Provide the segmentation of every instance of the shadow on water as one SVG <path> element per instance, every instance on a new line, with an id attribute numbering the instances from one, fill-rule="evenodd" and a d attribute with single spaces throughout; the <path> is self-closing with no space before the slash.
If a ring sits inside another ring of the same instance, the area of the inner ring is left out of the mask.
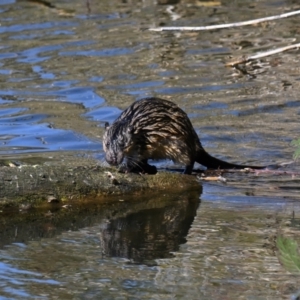
<path id="1" fill-rule="evenodd" d="M 127 258 L 136 263 L 162 258 L 172 257 L 172 252 L 177 251 L 180 244 L 186 243 L 186 237 L 196 214 L 199 204 L 199 191 L 173 195 L 169 193 L 161 195 L 143 196 L 137 200 L 133 200 L 126 197 L 109 199 L 104 203 L 98 203 L 94 200 L 65 209 L 57 206 L 45 211 L 36 210 L 17 214 L 7 214 L 0 219 L 0 247 L 14 243 L 21 243 L 25 244 L 30 241 L 56 237 L 66 231 L 76 231 L 86 227 L 94 227 L 99 237 L 99 244 L 102 254 L 107 257 L 118 257 Z"/>

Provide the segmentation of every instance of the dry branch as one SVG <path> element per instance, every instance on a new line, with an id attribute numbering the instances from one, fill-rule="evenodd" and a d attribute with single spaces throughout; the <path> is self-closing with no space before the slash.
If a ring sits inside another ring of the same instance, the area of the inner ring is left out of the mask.
<path id="1" fill-rule="evenodd" d="M 290 17 L 295 15 L 300 14 L 300 10 L 296 10 L 298 11 L 294 11 L 287 13 L 285 13 L 278 15 L 262 18 L 252 20 L 233 23 L 226 24 L 212 25 L 207 26 L 189 27 L 163 27 L 149 28 L 150 31 L 176 31 L 174 30 L 181 31 L 196 31 L 211 30 L 228 28 L 237 27 L 256 24 L 263 22 L 266 22 L 279 19 Z"/>
<path id="2" fill-rule="evenodd" d="M 298 43 L 296 44 L 287 46 L 259 53 L 255 55 L 246 57 L 241 57 L 234 60 L 226 63 L 226 66 L 234 67 L 235 66 L 242 63 L 246 63 L 253 60 L 259 59 L 265 57 L 283 52 L 288 50 L 295 49 L 300 47 L 300 43 Z"/>

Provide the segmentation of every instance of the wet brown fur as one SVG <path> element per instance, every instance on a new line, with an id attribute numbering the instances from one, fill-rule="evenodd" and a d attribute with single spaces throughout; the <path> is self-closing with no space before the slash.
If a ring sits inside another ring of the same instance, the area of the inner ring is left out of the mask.
<path id="1" fill-rule="evenodd" d="M 107 162 L 113 165 L 120 165 L 125 157 L 127 160 L 127 169 L 137 171 L 136 168 L 147 173 L 156 173 L 156 168 L 147 164 L 147 159 L 170 159 L 186 166 L 184 173 L 191 174 L 195 161 L 211 169 L 241 169 L 246 167 L 260 169 L 265 167 L 231 164 L 213 157 L 204 150 L 187 114 L 174 103 L 169 101 L 157 98 L 146 98 L 135 102 L 121 113 L 111 126 L 107 124 L 103 139 L 103 146 L 105 153 Z"/>

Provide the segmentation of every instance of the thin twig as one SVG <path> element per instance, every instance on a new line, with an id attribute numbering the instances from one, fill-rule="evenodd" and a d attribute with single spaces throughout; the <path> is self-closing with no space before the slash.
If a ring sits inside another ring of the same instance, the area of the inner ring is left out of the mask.
<path id="1" fill-rule="evenodd" d="M 197 31 L 208 30 L 221 29 L 226 28 L 243 26 L 256 24 L 258 23 L 270 21 L 278 19 L 290 17 L 295 15 L 300 14 L 300 10 L 296 10 L 298 11 L 294 11 L 287 13 L 281 14 L 279 15 L 262 18 L 252 20 L 233 23 L 206 26 L 192 27 L 165 27 L 149 28 L 150 31 L 172 31 L 176 30 L 183 31 Z"/>
<path id="2" fill-rule="evenodd" d="M 287 46 L 271 50 L 259 53 L 255 55 L 251 56 L 238 58 L 233 61 L 227 62 L 226 65 L 232 67 L 238 64 L 244 63 L 261 58 L 268 56 L 286 51 L 291 49 L 300 48 L 300 43 L 298 43 L 296 44 Z"/>

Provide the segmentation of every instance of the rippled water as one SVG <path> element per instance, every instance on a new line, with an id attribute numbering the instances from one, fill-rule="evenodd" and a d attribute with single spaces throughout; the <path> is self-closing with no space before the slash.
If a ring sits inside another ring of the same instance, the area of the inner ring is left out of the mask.
<path id="1" fill-rule="evenodd" d="M 101 142 L 104 121 L 112 122 L 122 110 L 135 100 L 148 96 L 157 96 L 173 100 L 188 113 L 204 146 L 211 154 L 232 162 L 264 165 L 291 160 L 294 151 L 289 142 L 299 137 L 299 67 L 298 50 L 286 52 L 247 65 L 243 72 L 223 66 L 231 58 L 296 43 L 299 35 L 298 17 L 252 26 L 221 30 L 197 32 L 150 32 L 146 28 L 163 25 L 207 25 L 241 21 L 278 14 L 296 9 L 293 1 L 234 1 L 212 5 L 198 1 L 182 1 L 174 6 L 156 4 L 155 1 L 52 1 L 52 7 L 45 2 L 7 0 L 0 3 L 0 152 L 2 159 L 9 158 L 13 161 L 51 159 L 56 155 L 87 155 L 102 159 L 103 153 Z M 276 299 L 287 298 L 299 289 L 297 274 L 291 275 L 279 262 L 274 240 L 279 233 L 297 237 L 299 208 L 299 177 L 295 162 L 276 173 L 242 174 L 226 174 L 227 183 L 202 182 L 203 192 L 175 195 L 169 194 L 140 199 L 141 207 L 127 199 L 115 199 L 110 203 L 96 205 L 89 203 L 65 211 L 58 208 L 40 212 L 31 212 L 1 216 L 0 295 L 3 299 L 75 299 L 101 298 L 106 299 Z"/>

